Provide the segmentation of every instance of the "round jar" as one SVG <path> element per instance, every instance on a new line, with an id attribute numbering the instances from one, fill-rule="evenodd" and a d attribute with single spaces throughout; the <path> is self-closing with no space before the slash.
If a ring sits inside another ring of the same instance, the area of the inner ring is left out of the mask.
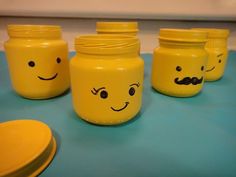
<path id="1" fill-rule="evenodd" d="M 136 22 L 97 22 L 96 25 L 96 30 L 98 34 L 114 34 L 127 35 L 131 35 L 136 36 L 138 32 L 138 23 Z"/>
<path id="2" fill-rule="evenodd" d="M 10 38 L 4 45 L 6 53 L 10 75 L 11 80 L 13 88 L 18 94 L 24 97 L 31 99 L 44 99 L 54 97 L 59 95 L 66 91 L 69 87 L 69 73 L 68 50 L 67 44 L 61 37 L 61 29 L 59 26 L 39 25 L 8 25 L 8 34 Z"/>
<path id="3" fill-rule="evenodd" d="M 207 39 L 207 32 L 196 31 L 192 30 L 178 29 L 161 29 L 159 37 L 160 47 L 154 50 L 152 67 L 151 82 L 153 88 L 162 93 L 170 96 L 183 97 L 189 97 L 199 93 L 202 88 L 204 81 L 204 77 L 207 59 L 207 52 L 203 49 Z"/>
<path id="4" fill-rule="evenodd" d="M 225 29 L 198 28 L 194 28 L 194 30 L 199 30 L 203 31 L 208 32 L 208 38 L 205 48 L 208 53 L 208 59 L 206 71 L 205 80 L 208 81 L 215 81 L 219 79 L 223 76 L 225 68 L 227 62 L 228 54 L 227 43 L 227 39 L 229 35 L 229 30 Z"/>
<path id="5" fill-rule="evenodd" d="M 139 45 L 140 45 L 139 41 L 136 37 L 124 35 L 101 35 L 92 35 L 77 37 L 75 40 L 76 55 L 71 59 L 70 64 L 71 83 L 73 104 L 75 112 L 83 119 L 91 123 L 105 125 L 119 124 L 127 121 L 135 116 L 139 111 L 141 107 L 144 69 L 144 63 L 138 54 Z"/>

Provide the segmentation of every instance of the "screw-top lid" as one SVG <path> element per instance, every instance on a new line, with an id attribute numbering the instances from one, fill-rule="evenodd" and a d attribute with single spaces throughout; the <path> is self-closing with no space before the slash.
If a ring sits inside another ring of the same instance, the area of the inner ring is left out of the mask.
<path id="1" fill-rule="evenodd" d="M 99 34 L 95 35 L 91 35 L 79 36 L 75 38 L 75 47 L 76 51 L 80 53 L 93 54 L 101 54 L 105 55 L 118 54 L 131 53 L 133 52 L 137 54 L 140 47 L 140 43 L 137 37 L 133 36 L 123 35 L 114 35 Z"/>
<path id="2" fill-rule="evenodd" d="M 96 30 L 97 32 L 110 33 L 108 32 L 113 33 L 134 33 L 138 32 L 138 23 L 136 22 L 97 22 L 96 25 Z"/>
<path id="3" fill-rule="evenodd" d="M 191 28 L 194 30 L 198 30 L 208 32 L 208 38 L 227 38 L 229 35 L 230 31 L 227 29 L 223 29 L 207 28 Z"/>
<path id="4" fill-rule="evenodd" d="M 16 38 L 61 38 L 61 28 L 60 26 L 48 25 L 8 25 L 7 29 L 8 31 L 8 35 L 13 38 L 15 37 Z"/>
<path id="5" fill-rule="evenodd" d="M 0 176 L 11 177 L 31 176 L 35 176 L 39 174 L 49 164 L 53 157 L 56 151 L 56 145 L 55 140 L 52 135 L 50 128 L 45 124 L 41 122 L 34 120 L 16 120 L 5 122 L 0 124 Z"/>
<path id="6" fill-rule="evenodd" d="M 194 30 L 184 29 L 171 29 L 164 28 L 160 29 L 159 39 L 162 40 L 172 41 L 181 42 L 194 42 L 199 43 L 206 42 L 207 40 L 207 32 Z"/>

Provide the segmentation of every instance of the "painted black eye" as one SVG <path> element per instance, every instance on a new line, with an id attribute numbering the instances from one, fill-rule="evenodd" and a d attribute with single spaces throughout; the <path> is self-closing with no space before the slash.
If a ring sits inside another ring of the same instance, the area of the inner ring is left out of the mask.
<path id="1" fill-rule="evenodd" d="M 106 99 L 108 96 L 108 92 L 104 90 L 100 92 L 100 96 L 101 98 Z"/>
<path id="2" fill-rule="evenodd" d="M 35 66 L 35 62 L 33 61 L 29 61 L 28 64 L 30 67 L 34 67 Z"/>
<path id="3" fill-rule="evenodd" d="M 135 90 L 132 86 L 129 90 L 129 95 L 132 96 L 135 94 Z"/>
<path id="4" fill-rule="evenodd" d="M 176 71 L 181 71 L 183 69 L 179 66 L 177 66 L 176 69 Z"/>
<path id="5" fill-rule="evenodd" d="M 61 62 L 61 59 L 58 57 L 56 60 L 58 64 Z"/>
<path id="6" fill-rule="evenodd" d="M 204 70 L 204 66 L 202 66 L 201 68 L 202 72 Z"/>
<path id="7" fill-rule="evenodd" d="M 221 63 L 221 59 L 217 62 Z"/>

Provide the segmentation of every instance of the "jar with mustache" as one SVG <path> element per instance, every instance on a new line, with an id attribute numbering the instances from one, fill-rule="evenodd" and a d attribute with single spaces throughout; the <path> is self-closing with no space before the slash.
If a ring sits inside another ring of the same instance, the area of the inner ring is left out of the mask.
<path id="1" fill-rule="evenodd" d="M 198 94 L 201 90 L 203 86 L 207 60 L 208 55 L 204 48 L 205 44 L 207 40 L 207 32 L 191 30 L 183 29 L 160 29 L 159 40 L 160 46 L 154 50 L 152 67 L 151 80 L 152 87 L 157 91 L 164 94 L 171 96 L 180 97 L 189 97 Z"/>

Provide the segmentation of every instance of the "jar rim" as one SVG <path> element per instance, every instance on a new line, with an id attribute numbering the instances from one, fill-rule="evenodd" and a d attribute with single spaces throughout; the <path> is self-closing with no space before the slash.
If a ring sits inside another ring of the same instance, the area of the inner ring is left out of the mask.
<path id="1" fill-rule="evenodd" d="M 227 38 L 229 35 L 230 31 L 228 29 L 212 28 L 191 28 L 194 30 L 204 31 L 208 33 L 208 38 Z"/>
<path id="2" fill-rule="evenodd" d="M 131 32 L 136 32 L 140 31 L 138 29 L 138 23 L 136 22 L 97 22 L 96 25 L 96 31 L 99 32 L 122 32 L 120 33 L 128 32 L 133 33 Z"/>
<path id="3" fill-rule="evenodd" d="M 162 28 L 160 29 L 159 38 L 160 40 L 164 40 L 176 42 L 183 42 L 200 43 L 205 43 L 207 40 L 207 32 L 203 31 L 194 30 L 188 29 L 176 29 L 166 28 Z"/>
<path id="4" fill-rule="evenodd" d="M 131 53 L 133 52 L 138 53 L 138 51 L 140 47 L 140 43 L 137 37 L 133 36 L 126 35 L 122 35 L 102 34 L 92 34 L 94 35 L 89 35 L 77 36 L 75 39 L 75 47 L 76 51 L 81 53 L 96 54 L 114 54 Z"/>
<path id="5" fill-rule="evenodd" d="M 12 24 L 7 26 L 7 29 L 9 37 L 16 38 L 61 38 L 61 27 L 56 25 L 26 25 L 28 24 L 20 25 L 16 24 Z"/>

